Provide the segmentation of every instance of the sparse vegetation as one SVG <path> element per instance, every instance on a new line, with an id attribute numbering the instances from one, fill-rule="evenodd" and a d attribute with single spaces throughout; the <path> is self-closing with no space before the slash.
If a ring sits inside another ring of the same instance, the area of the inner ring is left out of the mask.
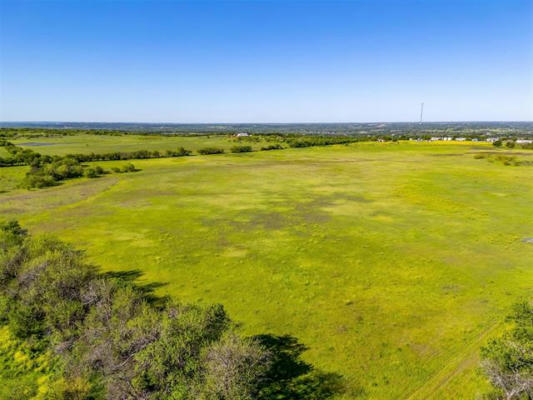
<path id="1" fill-rule="evenodd" d="M 501 154 L 483 153 L 479 153 L 474 156 L 475 159 L 486 159 L 492 163 L 500 163 L 506 166 L 533 166 L 533 160 L 529 160 L 519 159 L 516 156 Z"/>

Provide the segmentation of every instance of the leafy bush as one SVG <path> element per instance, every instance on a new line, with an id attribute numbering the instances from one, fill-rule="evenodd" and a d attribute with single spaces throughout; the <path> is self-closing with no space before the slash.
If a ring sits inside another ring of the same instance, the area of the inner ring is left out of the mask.
<path id="1" fill-rule="evenodd" d="M 238 145 L 231 147 L 231 152 L 233 153 L 237 153 L 252 152 L 252 147 L 248 145 Z"/>
<path id="2" fill-rule="evenodd" d="M 176 157 L 189 156 L 193 153 L 189 150 L 184 149 L 186 148 L 180 147 L 177 151 L 167 150 L 166 152 L 167 156 L 172 157 Z"/>
<path id="3" fill-rule="evenodd" d="M 86 168 L 84 172 L 84 176 L 90 178 L 94 178 L 98 177 L 98 175 L 95 169 L 93 168 Z"/>
<path id="4" fill-rule="evenodd" d="M 134 172 L 138 170 L 135 167 L 132 163 L 127 163 L 129 164 L 126 164 L 122 167 L 121 172 L 127 173 L 128 172 Z"/>
<path id="5" fill-rule="evenodd" d="M 526 301 L 515 305 L 513 314 L 508 317 L 508 321 L 512 324 L 512 328 L 501 337 L 493 340 L 481 350 L 482 366 L 485 373 L 496 389 L 492 397 L 504 399 L 533 399 L 533 303 Z"/>
<path id="6" fill-rule="evenodd" d="M 198 150 L 198 153 L 202 155 L 220 154 L 224 153 L 224 149 L 213 147 L 207 147 Z"/>
<path id="7" fill-rule="evenodd" d="M 280 144 L 272 144 L 274 145 L 270 145 L 262 147 L 261 146 L 261 150 L 264 151 L 276 150 L 283 149 L 283 146 Z"/>

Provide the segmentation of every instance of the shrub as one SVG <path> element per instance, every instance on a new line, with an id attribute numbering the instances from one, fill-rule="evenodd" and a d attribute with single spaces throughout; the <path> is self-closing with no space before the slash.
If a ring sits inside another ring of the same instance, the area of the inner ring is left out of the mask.
<path id="1" fill-rule="evenodd" d="M 128 163 L 122 167 L 122 172 L 133 172 L 137 171 L 135 167 L 132 163 Z"/>
<path id="2" fill-rule="evenodd" d="M 224 153 L 224 150 L 220 148 L 211 147 L 207 147 L 205 148 L 199 149 L 197 152 L 202 155 L 220 154 Z"/>
<path id="3" fill-rule="evenodd" d="M 248 145 L 238 145 L 231 147 L 231 152 L 233 153 L 237 153 L 252 152 L 252 147 Z"/>
<path id="4" fill-rule="evenodd" d="M 186 148 L 181 147 L 176 150 L 178 151 L 168 150 L 166 152 L 167 156 L 170 157 L 176 157 L 189 156 L 193 153 L 189 150 L 184 149 Z"/>
<path id="5" fill-rule="evenodd" d="M 98 177 L 98 175 L 97 171 L 93 168 L 86 168 L 84 172 L 84 176 L 90 178 L 94 178 Z"/>
<path id="6" fill-rule="evenodd" d="M 58 183 L 54 177 L 50 175 L 34 174 L 28 173 L 22 182 L 21 186 L 28 189 L 33 188 L 43 188 L 57 185 Z"/>
<path id="7" fill-rule="evenodd" d="M 515 305 L 513 314 L 507 318 L 512 324 L 512 328 L 501 337 L 493 340 L 481 350 L 482 366 L 486 375 L 497 391 L 494 395 L 498 398 L 513 399 L 529 399 L 533 397 L 533 303 L 527 301 Z"/>
<path id="8" fill-rule="evenodd" d="M 276 150 L 283 149 L 283 146 L 280 144 L 272 144 L 274 145 L 270 145 L 262 147 L 261 146 L 261 150 L 264 151 Z"/>

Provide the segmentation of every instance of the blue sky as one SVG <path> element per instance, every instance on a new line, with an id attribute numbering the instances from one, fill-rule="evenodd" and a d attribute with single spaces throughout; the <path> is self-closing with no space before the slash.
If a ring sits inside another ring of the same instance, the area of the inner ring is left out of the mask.
<path id="1" fill-rule="evenodd" d="M 418 118 L 420 102 L 425 102 L 425 120 L 430 121 L 492 120 L 533 120 L 533 0 L 395 0 L 261 2 L 257 1 L 49 1 L 0 1 L 0 121 L 122 121 L 157 122 L 325 122 L 412 121 Z"/>

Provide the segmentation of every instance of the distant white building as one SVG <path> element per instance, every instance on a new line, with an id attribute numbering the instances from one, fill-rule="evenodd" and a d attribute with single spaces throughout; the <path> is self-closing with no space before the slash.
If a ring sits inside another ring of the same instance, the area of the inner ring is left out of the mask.
<path id="1" fill-rule="evenodd" d="M 239 132 L 241 133 L 237 133 L 236 136 L 239 137 L 244 137 L 251 136 L 248 133 L 244 132 Z"/>
<path id="2" fill-rule="evenodd" d="M 463 137 L 459 137 L 454 140 L 458 141 L 466 141 L 466 138 Z"/>
<path id="3" fill-rule="evenodd" d="M 519 144 L 529 144 L 533 143 L 533 140 L 525 139 L 520 139 L 516 140 L 516 143 Z"/>

